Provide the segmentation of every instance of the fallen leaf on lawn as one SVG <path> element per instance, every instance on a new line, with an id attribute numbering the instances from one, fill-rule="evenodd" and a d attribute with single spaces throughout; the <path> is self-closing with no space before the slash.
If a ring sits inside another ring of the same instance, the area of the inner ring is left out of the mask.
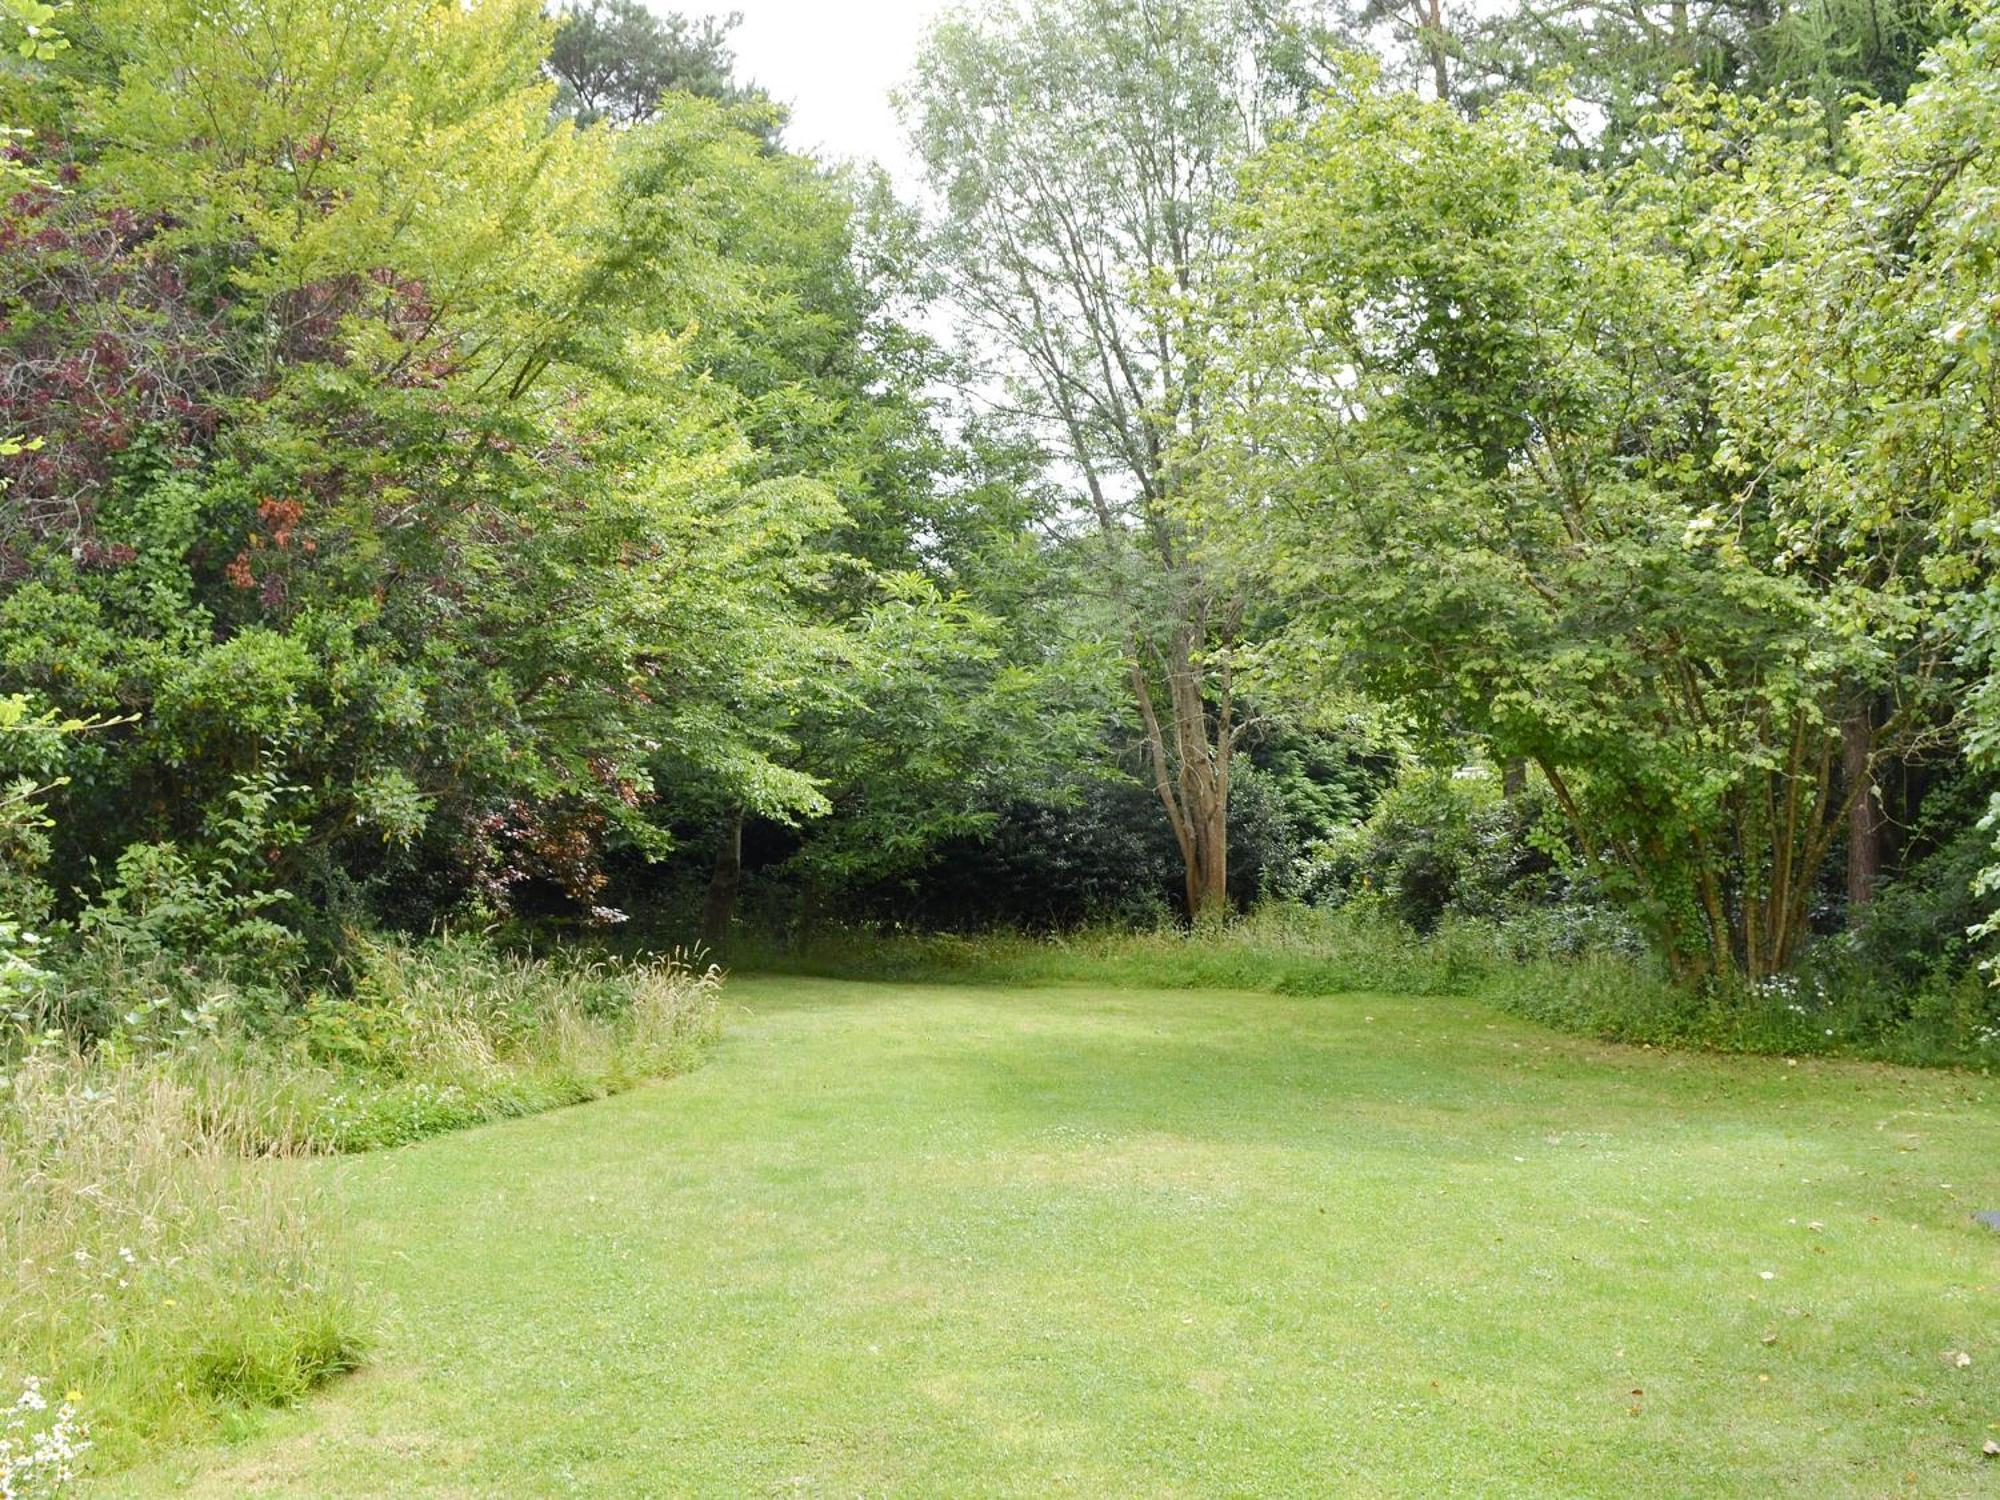
<path id="1" fill-rule="evenodd" d="M 1983 1445 L 1982 1452 L 1987 1457 L 2000 1456 L 2000 1442 L 1993 1439 L 1987 1439 Z"/>
<path id="2" fill-rule="evenodd" d="M 1777 1334 L 1773 1331 L 1766 1331 L 1761 1338 L 1761 1342 L 1765 1345 L 1774 1345 L 1777 1341 Z"/>
<path id="3" fill-rule="evenodd" d="M 1950 1364 L 1958 1368 L 1966 1368 L 1972 1365 L 1972 1357 L 1963 1351 L 1949 1350 L 1944 1353 L 1945 1360 Z"/>

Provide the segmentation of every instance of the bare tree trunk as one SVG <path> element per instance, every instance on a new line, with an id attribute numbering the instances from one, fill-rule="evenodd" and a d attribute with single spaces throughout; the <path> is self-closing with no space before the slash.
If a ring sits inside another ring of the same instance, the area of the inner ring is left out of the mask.
<path id="1" fill-rule="evenodd" d="M 1227 828 L 1226 807 L 1216 801 L 1197 824 L 1195 855 L 1186 872 L 1186 897 L 1190 923 L 1197 923 L 1226 914 L 1229 908 L 1227 880 Z"/>
<path id="2" fill-rule="evenodd" d="M 1206 608 L 1197 619 L 1181 627 L 1157 653 L 1165 678 L 1170 719 L 1163 726 L 1137 640 L 1127 641 L 1131 681 L 1144 728 L 1155 787 L 1183 858 L 1187 917 L 1193 924 L 1228 911 L 1228 808 L 1236 726 L 1230 651 L 1241 605 L 1231 603 L 1221 641 L 1217 704 L 1212 712 L 1204 694 L 1204 669 L 1196 659 L 1197 646 L 1206 636 Z"/>
<path id="3" fill-rule="evenodd" d="M 1527 761 L 1521 757 L 1510 757 L 1504 762 L 1502 780 L 1503 796 L 1510 801 L 1522 795 L 1527 790 Z"/>
<path id="4" fill-rule="evenodd" d="M 713 953 L 726 947 L 733 922 L 741 883 L 743 812 L 739 807 L 726 819 L 722 828 L 710 881 L 705 898 L 701 926 L 701 942 Z"/>
<path id="5" fill-rule="evenodd" d="M 1441 0 L 1418 0 L 1418 24 L 1433 75 L 1433 81 L 1437 102 L 1448 104 L 1452 101 L 1448 66 L 1448 44 Z"/>
<path id="6" fill-rule="evenodd" d="M 1870 706 L 1864 702 L 1848 715 L 1842 725 L 1843 760 L 1851 801 L 1848 813 L 1847 894 L 1851 912 L 1856 918 L 1873 900 L 1883 862 L 1884 822 L 1881 806 L 1875 794 L 1871 766 L 1874 732 Z"/>

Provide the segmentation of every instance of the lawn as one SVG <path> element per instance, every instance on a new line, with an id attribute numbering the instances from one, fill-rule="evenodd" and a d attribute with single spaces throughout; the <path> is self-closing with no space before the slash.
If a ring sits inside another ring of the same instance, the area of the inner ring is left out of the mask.
<path id="1" fill-rule="evenodd" d="M 101 1494 L 452 1495 L 1970 1495 L 2000 1487 L 2000 1462 L 1979 1452 L 2000 1430 L 2000 1238 L 1968 1215 L 2000 1204 L 2000 1114 L 1988 1079 L 1859 1065 L 1679 1056 L 1562 1038 L 1458 1000 L 921 987 L 746 978 L 730 984 L 725 1040 L 699 1073 L 607 1101 L 324 1166 L 351 1207 L 356 1250 L 387 1308 L 371 1369 L 221 1445 L 99 1484 Z"/>

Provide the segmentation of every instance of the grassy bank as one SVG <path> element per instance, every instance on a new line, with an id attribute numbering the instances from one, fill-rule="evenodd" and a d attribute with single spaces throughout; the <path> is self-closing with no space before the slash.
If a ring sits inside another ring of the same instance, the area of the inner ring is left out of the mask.
<path id="1" fill-rule="evenodd" d="M 1273 905 L 1232 923 L 1199 930 L 1092 930 L 1057 936 L 911 934 L 832 930 L 786 944 L 748 937 L 729 954 L 738 971 L 907 982 L 1022 986 L 1077 984 L 1159 989 L 1231 989 L 1305 995 L 1387 990 L 1405 994 L 1470 996 L 1553 1028 L 1598 1039 L 1691 1049 L 1794 1056 L 1839 1056 L 1923 1066 L 1989 1067 L 2000 1060 L 2000 996 L 1975 972 L 1943 976 L 1915 986 L 1894 986 L 1826 959 L 1802 974 L 1756 987 L 1717 985 L 1698 990 L 1671 984 L 1660 967 L 1620 935 L 1555 930 L 1544 920 L 1533 925 L 1447 921 L 1426 937 L 1376 912 Z"/>
<path id="2" fill-rule="evenodd" d="M 197 1089 L 205 1112 L 260 1154 L 333 1154 L 373 1150 L 488 1121 L 532 1114 L 614 1094 L 644 1079 L 669 1076 L 691 1065 L 716 1032 L 719 972 L 698 973 L 677 961 L 623 962 L 563 955 L 541 959 L 498 953 L 473 939 L 448 939 L 416 948 L 376 944 L 359 955 L 351 994 L 315 997 L 272 1038 L 186 1050 L 172 1065 Z"/>
<path id="3" fill-rule="evenodd" d="M 507 957 L 465 938 L 410 947 L 378 943 L 359 954 L 351 989 L 273 1018 L 221 985 L 170 995 L 132 974 L 119 1027 L 85 1051 L 46 1036 L 16 1051 L 0 1095 L 0 1260 L 11 1273 L 0 1291 L 0 1387 L 10 1396 L 28 1380 L 74 1398 L 103 1466 L 119 1464 L 148 1445 L 197 1435 L 247 1408 L 283 1404 L 360 1360 L 370 1338 L 371 1311 L 347 1272 L 337 1210 L 302 1172 L 300 1158 L 396 1145 L 482 1121 L 524 1115 L 604 1095 L 689 1067 L 716 1029 L 718 977 L 671 963 L 609 964 Z M 56 989 L 51 1006 L 84 1000 Z"/>

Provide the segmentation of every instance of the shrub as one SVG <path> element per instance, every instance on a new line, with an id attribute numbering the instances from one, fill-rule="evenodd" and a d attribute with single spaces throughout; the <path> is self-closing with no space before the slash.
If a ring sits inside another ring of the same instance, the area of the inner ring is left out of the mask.
<path id="1" fill-rule="evenodd" d="M 1502 797 L 1499 779 L 1480 767 L 1453 769 L 1419 767 L 1409 771 L 1383 794 L 1370 817 L 1318 839 L 1286 884 L 1284 893 L 1313 904 L 1335 906 L 1366 896 L 1383 902 L 1398 922 L 1427 935 L 1449 916 L 1495 919 L 1536 908 L 1572 908 L 1599 903 L 1569 878 L 1568 842 L 1545 789 L 1538 781 L 1511 797 Z"/>
<path id="2" fill-rule="evenodd" d="M 258 1112 L 249 1128 L 282 1151 L 348 1152 L 398 1144 L 482 1121 L 524 1115 L 596 1098 L 687 1068 L 718 1029 L 720 970 L 699 971 L 678 960 L 624 961 L 559 954 L 545 960 L 506 955 L 461 936 L 414 947 L 375 942 L 357 944 L 352 994 L 315 997 L 299 1022 L 291 1053 L 280 1062 L 236 1066 L 231 1084 L 242 1093 L 237 1106 Z"/>
<path id="3" fill-rule="evenodd" d="M 1981 807 L 1967 792 L 1986 793 L 1985 785 L 1970 781 L 1928 801 L 1911 841 L 1932 845 L 1895 878 L 1882 884 L 1845 939 L 1845 953 L 1820 953 L 1820 962 L 1849 960 L 1870 969 L 1877 981 L 1900 989 L 1920 986 L 1941 973 L 1964 972 L 1991 951 L 1991 945 L 1978 945 L 1968 932 L 1988 914 L 1978 890 L 1979 874 L 1992 857 L 1991 834 L 1980 826 Z"/>
<path id="4" fill-rule="evenodd" d="M 295 929 L 278 920 L 293 900 L 291 892 L 275 885 L 268 870 L 278 851 L 299 842 L 303 830 L 281 814 L 280 805 L 293 789 L 269 775 L 241 778 L 211 820 L 206 844 L 191 854 L 172 842 L 131 843 L 118 856 L 115 872 L 78 916 L 76 926 L 84 944 L 183 968 L 189 975 L 217 973 L 269 997 L 281 996 L 303 964 L 304 946 Z"/>
<path id="5" fill-rule="evenodd" d="M 249 1155 L 304 1155 L 355 1152 L 397 1145 L 486 1121 L 526 1115 L 599 1097 L 690 1067 L 718 1028 L 720 970 L 698 971 L 677 959 L 630 961 L 557 953 L 545 958 L 503 954 L 479 939 L 454 935 L 411 946 L 352 934 L 351 988 L 310 994 L 295 1008 L 274 1012 L 260 999 L 212 976 L 190 988 L 185 970 L 136 965 L 121 971 L 126 996 L 97 1054 L 143 1060 L 186 1088 L 203 1123 Z M 52 1014 L 104 1010 L 102 997 L 77 993 L 72 971 L 45 996 Z"/>

